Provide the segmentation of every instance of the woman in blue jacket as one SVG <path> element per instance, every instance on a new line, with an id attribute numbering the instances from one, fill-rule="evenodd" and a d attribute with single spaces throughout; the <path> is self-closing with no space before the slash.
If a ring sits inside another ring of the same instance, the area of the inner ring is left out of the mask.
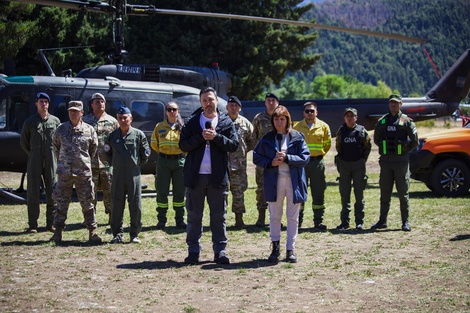
<path id="1" fill-rule="evenodd" d="M 270 215 L 270 235 L 272 243 L 272 252 L 267 261 L 273 263 L 278 263 L 280 252 L 280 237 L 284 198 L 286 198 L 286 209 L 287 225 L 286 260 L 293 263 L 297 261 L 294 251 L 295 240 L 298 232 L 298 220 L 300 205 L 307 199 L 307 186 L 304 168 L 309 163 L 310 153 L 304 138 L 303 134 L 291 128 L 291 117 L 287 109 L 281 105 L 276 108 L 271 117 L 272 131 L 267 133 L 260 141 L 253 152 L 253 161 L 256 165 L 264 168 L 264 196 L 268 204 Z"/>

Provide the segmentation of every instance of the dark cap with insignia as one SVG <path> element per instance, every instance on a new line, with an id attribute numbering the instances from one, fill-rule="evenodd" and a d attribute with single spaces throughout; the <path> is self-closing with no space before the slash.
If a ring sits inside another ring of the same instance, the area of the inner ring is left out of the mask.
<path id="1" fill-rule="evenodd" d="M 49 95 L 44 92 L 39 92 L 38 94 L 37 92 L 36 98 L 37 100 L 43 98 L 43 99 L 47 99 L 48 101 L 49 102 L 50 102 L 50 98 Z"/>
<path id="2" fill-rule="evenodd" d="M 344 112 L 344 116 L 345 115 L 349 112 L 353 113 L 356 117 L 357 115 L 357 110 L 354 108 L 348 107 L 350 108 L 346 108 Z"/>
<path id="3" fill-rule="evenodd" d="M 68 105 L 68 110 L 74 110 L 79 111 L 83 110 L 83 105 L 82 101 L 70 101 Z"/>
<path id="4" fill-rule="evenodd" d="M 132 114 L 129 108 L 125 106 L 122 106 L 118 109 L 117 114 L 128 114 L 132 115 Z"/>
<path id="5" fill-rule="evenodd" d="M 230 96 L 227 102 L 230 103 L 228 102 L 233 102 L 237 104 L 241 107 L 242 107 L 241 101 L 235 96 Z"/>
<path id="6" fill-rule="evenodd" d="M 271 92 L 269 92 L 268 94 L 267 92 L 265 99 L 268 98 L 273 98 L 277 100 L 278 102 L 280 101 L 278 96 L 275 94 Z"/>
<path id="7" fill-rule="evenodd" d="M 397 94 L 393 94 L 389 96 L 389 102 L 391 101 L 400 102 L 400 103 L 402 102 L 402 98 L 401 95 Z"/>

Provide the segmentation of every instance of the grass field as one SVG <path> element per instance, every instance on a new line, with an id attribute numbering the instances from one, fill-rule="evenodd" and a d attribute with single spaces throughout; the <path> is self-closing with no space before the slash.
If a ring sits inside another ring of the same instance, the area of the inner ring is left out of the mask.
<path id="1" fill-rule="evenodd" d="M 26 207 L 22 205 L 0 205 L 0 312 L 303 312 L 470 312 L 470 232 L 469 227 L 470 209 L 468 197 L 451 199 L 435 197 L 422 183 L 413 181 L 411 185 L 411 232 L 402 232 L 397 198 L 394 194 L 389 217 L 389 229 L 375 232 L 367 230 L 360 232 L 354 230 L 340 231 L 333 230 L 339 223 L 340 202 L 335 170 L 332 165 L 333 151 L 327 158 L 326 224 L 330 229 L 325 232 L 313 232 L 312 212 L 309 205 L 303 227 L 297 236 L 296 251 L 300 262 L 293 264 L 284 262 L 274 265 L 266 262 L 270 250 L 269 229 L 251 226 L 243 230 L 233 229 L 234 217 L 229 207 L 227 217 L 229 243 L 227 249 L 232 264 L 223 266 L 212 263 L 211 233 L 208 228 L 208 213 L 204 222 L 202 263 L 196 266 L 185 266 L 182 262 L 186 254 L 185 233 L 174 228 L 173 212 L 169 210 L 169 224 L 166 230 L 156 230 L 155 198 L 144 198 L 142 244 L 105 244 L 93 246 L 87 244 L 87 231 L 79 226 L 82 218 L 78 203 L 71 203 L 63 244 L 58 246 L 48 241 L 52 233 L 24 234 L 27 223 Z M 366 212 L 365 225 L 367 229 L 378 220 L 379 193 L 377 157 L 375 149 L 369 161 L 369 184 L 366 190 Z M 254 172 L 251 166 L 249 188 L 246 194 L 246 208 L 245 223 L 253 226 L 257 217 L 254 192 Z M 108 242 L 112 236 L 106 232 L 107 225 L 100 225 L 99 234 Z M 98 222 L 106 222 L 103 205 L 98 203 Z M 282 232 L 281 255 L 285 256 L 285 232 Z M 153 176 L 145 176 L 143 180 L 153 187 Z M 44 227 L 44 216 L 40 215 L 40 225 Z"/>

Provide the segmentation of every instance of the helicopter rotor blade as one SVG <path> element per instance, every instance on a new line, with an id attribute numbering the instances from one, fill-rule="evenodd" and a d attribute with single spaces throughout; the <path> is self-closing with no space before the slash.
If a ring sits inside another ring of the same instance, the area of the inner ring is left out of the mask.
<path id="1" fill-rule="evenodd" d="M 315 28 L 340 32 L 385 38 L 420 44 L 427 42 L 422 38 L 412 37 L 399 34 L 389 34 L 361 29 L 357 29 L 335 26 L 313 23 L 306 21 L 300 21 L 272 18 L 231 14 L 207 12 L 190 11 L 184 10 L 162 9 L 157 8 L 152 5 L 145 5 L 125 4 L 127 15 L 137 15 L 152 16 L 157 14 L 168 15 L 176 15 L 202 17 L 229 19 L 252 21 L 275 24 L 290 25 L 301 27 Z M 115 13 L 120 9 L 111 5 L 107 2 L 91 0 L 16 0 L 20 2 L 36 4 L 48 6 L 55 6 L 69 9 L 80 10 L 88 10 L 103 13 Z"/>
<path id="2" fill-rule="evenodd" d="M 204 12 L 179 10 L 159 9 L 152 6 L 138 5 L 131 5 L 127 4 L 128 11 L 128 15 L 150 15 L 154 14 L 177 15 L 218 18 L 242 20 L 263 22 L 264 23 L 271 23 L 304 27 L 321 29 L 356 34 L 385 38 L 408 42 L 421 44 L 426 42 L 426 40 L 422 38 L 412 37 L 399 34 L 389 34 L 366 30 L 361 29 L 357 29 L 335 26 L 313 23 L 305 21 L 300 21 L 263 17 L 229 14 L 220 13 Z"/>

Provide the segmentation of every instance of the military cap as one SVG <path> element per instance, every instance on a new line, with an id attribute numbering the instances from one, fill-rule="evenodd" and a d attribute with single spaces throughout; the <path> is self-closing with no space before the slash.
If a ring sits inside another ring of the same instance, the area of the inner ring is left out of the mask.
<path id="1" fill-rule="evenodd" d="M 37 92 L 36 98 L 39 99 L 44 98 L 42 99 L 47 99 L 48 101 L 49 102 L 50 102 L 50 98 L 48 94 L 44 92 L 39 92 L 38 94 Z"/>
<path id="2" fill-rule="evenodd" d="M 235 96 L 230 96 L 227 102 L 233 102 L 237 103 L 241 108 L 242 106 L 241 101 Z"/>
<path id="3" fill-rule="evenodd" d="M 117 114 L 128 114 L 132 115 L 131 111 L 128 107 L 124 106 L 122 106 L 118 109 Z"/>
<path id="4" fill-rule="evenodd" d="M 82 101 L 70 101 L 68 105 L 68 110 L 74 110 L 79 111 L 83 110 L 83 105 Z"/>
<path id="5" fill-rule="evenodd" d="M 265 99 L 268 98 L 273 98 L 277 100 L 278 102 L 280 101 L 278 96 L 275 94 L 271 92 L 269 92 L 268 94 L 267 92 Z"/>
<path id="6" fill-rule="evenodd" d="M 91 96 L 90 101 L 93 101 L 95 99 L 101 99 L 106 102 L 106 100 L 103 94 L 99 93 L 95 93 Z"/>
<path id="7" fill-rule="evenodd" d="M 393 94 L 389 96 L 389 102 L 392 101 L 400 102 L 400 103 L 402 102 L 402 98 L 401 95 L 397 94 Z"/>
<path id="8" fill-rule="evenodd" d="M 356 117 L 357 115 L 357 110 L 355 108 L 349 107 L 350 108 L 346 108 L 344 112 L 344 115 L 347 115 L 345 114 L 349 112 L 353 113 Z"/>

